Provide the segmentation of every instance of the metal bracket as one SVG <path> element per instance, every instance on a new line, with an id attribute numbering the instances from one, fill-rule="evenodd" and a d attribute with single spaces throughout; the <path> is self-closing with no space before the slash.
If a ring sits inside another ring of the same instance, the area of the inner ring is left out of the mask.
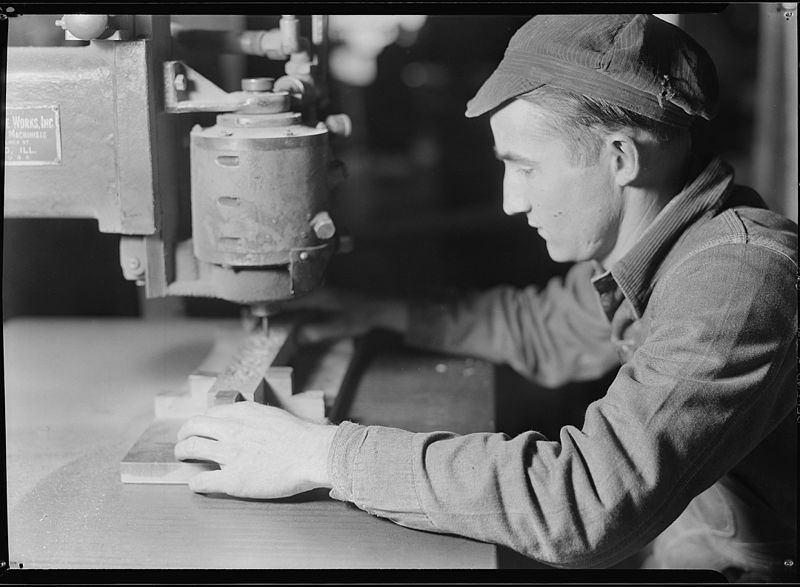
<path id="1" fill-rule="evenodd" d="M 226 92 L 196 71 L 181 61 L 165 61 L 164 66 L 164 80 L 165 110 L 170 113 L 210 112 L 230 112 L 236 110 L 246 102 L 246 96 L 244 92 Z"/>
<path id="2" fill-rule="evenodd" d="M 333 254 L 335 248 L 329 243 L 318 246 L 291 250 L 289 270 L 292 295 L 308 292 L 321 285 L 325 267 Z"/>

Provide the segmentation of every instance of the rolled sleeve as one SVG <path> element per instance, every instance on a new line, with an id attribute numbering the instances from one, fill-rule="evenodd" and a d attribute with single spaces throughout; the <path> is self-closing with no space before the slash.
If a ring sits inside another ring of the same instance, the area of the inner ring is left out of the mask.
<path id="1" fill-rule="evenodd" d="M 415 436 L 426 436 L 391 427 L 358 425 L 350 422 L 344 422 L 339 426 L 329 453 L 328 470 L 332 484 L 331 497 L 343 501 L 349 501 L 371 514 L 390 519 L 399 524 L 417 529 L 433 531 L 437 529 L 426 516 L 418 498 L 414 468 L 414 455 L 419 454 L 415 447 Z"/>

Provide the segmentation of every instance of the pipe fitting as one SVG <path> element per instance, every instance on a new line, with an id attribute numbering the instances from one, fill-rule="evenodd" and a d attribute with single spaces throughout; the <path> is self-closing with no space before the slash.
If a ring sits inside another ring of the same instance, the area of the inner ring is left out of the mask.
<path id="1" fill-rule="evenodd" d="M 290 55 L 300 50 L 299 31 L 300 31 L 299 22 L 295 15 L 282 15 L 279 23 L 281 34 L 281 49 L 285 55 Z"/>

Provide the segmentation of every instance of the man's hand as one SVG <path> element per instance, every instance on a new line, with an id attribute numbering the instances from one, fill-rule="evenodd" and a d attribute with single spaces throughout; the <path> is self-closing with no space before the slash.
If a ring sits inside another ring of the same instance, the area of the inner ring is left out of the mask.
<path id="1" fill-rule="evenodd" d="M 309 294 L 281 304 L 281 311 L 310 310 L 320 313 L 316 317 L 306 321 L 299 326 L 297 335 L 299 343 L 315 343 L 338 338 L 361 336 L 374 328 L 383 328 L 403 334 L 407 330 L 408 318 L 406 302 L 400 299 L 373 297 L 350 291 L 331 288 L 317 289 Z"/>
<path id="2" fill-rule="evenodd" d="M 180 460 L 190 459 L 217 462 L 222 469 L 200 473 L 189 481 L 190 490 L 200 493 L 225 493 L 235 497 L 252 498 L 282 498 L 319 487 L 330 487 L 327 471 L 327 457 L 337 426 L 318 424 L 300 419 L 281 409 L 251 402 L 238 402 L 233 404 L 211 407 L 205 414 L 189 419 L 178 432 L 178 441 L 174 449 L 175 457 Z"/>

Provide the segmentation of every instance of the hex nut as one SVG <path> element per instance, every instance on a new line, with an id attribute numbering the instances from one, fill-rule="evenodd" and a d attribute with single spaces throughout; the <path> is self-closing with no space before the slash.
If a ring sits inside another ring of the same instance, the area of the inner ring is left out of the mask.
<path id="1" fill-rule="evenodd" d="M 182 92 L 187 90 L 188 85 L 186 77 L 184 73 L 180 73 L 175 76 L 173 81 L 173 85 L 176 90 Z"/>

